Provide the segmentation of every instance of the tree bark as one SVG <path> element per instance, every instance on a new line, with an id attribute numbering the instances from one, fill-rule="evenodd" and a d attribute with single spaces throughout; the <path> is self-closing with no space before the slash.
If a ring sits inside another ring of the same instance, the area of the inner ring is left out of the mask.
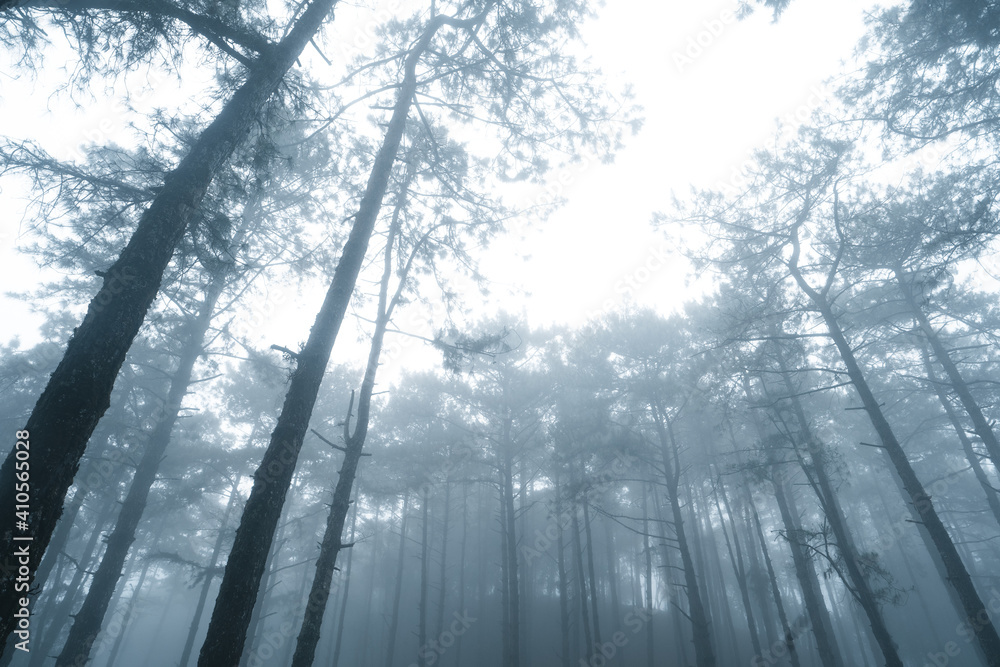
<path id="1" fill-rule="evenodd" d="M 305 346 L 299 354 L 282 410 L 262 461 L 254 476 L 254 484 L 236 535 L 199 663 L 200 667 L 212 667 L 237 661 L 245 641 L 249 615 L 247 609 L 253 606 L 267 553 L 285 498 L 332 349 L 349 304 L 385 194 L 417 86 L 416 66 L 437 30 L 444 24 L 455 24 L 454 20 L 438 15 L 433 19 L 406 59 L 403 79 L 386 133 L 377 155 L 348 240 L 345 245 L 332 282 Z M 346 516 L 354 469 L 361 454 L 360 446 L 355 453 L 347 453 L 334 500 L 337 514 Z M 359 432 L 363 422 L 359 403 Z"/>
<path id="2" fill-rule="evenodd" d="M 216 304 L 223 288 L 222 273 L 213 276 L 205 291 L 205 296 L 195 319 L 190 322 L 165 404 L 158 409 L 159 417 L 150 435 L 114 528 L 107 539 L 107 546 L 82 606 L 76 615 L 67 640 L 56 662 L 56 667 L 65 667 L 89 661 L 92 644 L 99 633 L 141 519 L 158 469 L 168 445 L 185 396 L 191 383 L 195 364 L 203 351 L 204 339 L 213 318 Z"/>
<path id="3" fill-rule="evenodd" d="M 259 112 L 336 4 L 336 0 L 313 0 L 281 43 L 263 53 L 250 70 L 246 80 L 202 134 L 180 164 L 165 179 L 162 189 L 144 213 L 125 250 L 105 274 L 103 285 L 91 302 L 83 322 L 76 329 L 59 364 L 30 415 L 24 430 L 29 433 L 31 452 L 31 507 L 27 530 L 15 530 L 13 511 L 5 513 L 0 521 L 0 547 L 4 554 L 14 554 L 15 537 L 30 536 L 29 571 L 36 571 L 61 514 L 63 501 L 76 473 L 92 432 L 108 407 L 114 383 L 128 351 L 159 289 L 165 268 L 217 172 L 247 135 Z M 13 575 L 0 578 L 0 642 L 5 642 L 13 628 L 19 597 Z M 0 469 L 0 506 L 14 508 L 16 501 L 14 448 Z"/>
<path id="4" fill-rule="evenodd" d="M 926 492 L 873 393 L 848 341 L 825 295 L 812 288 L 805 280 L 798 268 L 798 236 L 793 236 L 794 250 L 788 265 L 792 276 L 820 314 L 847 370 L 848 375 L 864 407 L 884 449 L 897 473 L 910 502 L 936 549 L 931 552 L 945 576 L 946 583 L 956 595 L 958 603 L 975 638 L 975 644 L 988 667 L 1000 667 L 1000 636 L 992 622 L 981 623 L 976 618 L 986 613 L 986 609 L 959 554 L 930 497 Z"/>

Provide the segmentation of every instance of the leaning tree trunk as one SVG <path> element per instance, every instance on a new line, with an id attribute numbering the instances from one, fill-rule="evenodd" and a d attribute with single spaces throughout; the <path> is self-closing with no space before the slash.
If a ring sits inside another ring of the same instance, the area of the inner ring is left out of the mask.
<path id="1" fill-rule="evenodd" d="M 341 604 L 338 616 L 334 648 L 331 660 L 331 667 L 338 667 L 343 643 L 343 635 L 349 598 L 350 586 L 354 549 L 352 548 L 348 553 L 347 562 L 344 574 L 345 581 L 341 595 Z M 355 502 L 352 517 L 350 538 L 350 544 L 355 544 L 357 524 L 358 506 Z M 368 622 L 367 615 L 364 620 L 367 628 Z"/>
<path id="2" fill-rule="evenodd" d="M 179 667 L 187 667 L 200 625 L 210 588 L 215 577 L 215 569 L 218 565 L 218 561 L 227 532 L 229 520 L 239 495 L 238 490 L 238 484 L 234 484 L 232 488 L 228 502 L 205 574 L 198 600 L 179 663 Z"/>
<path id="3" fill-rule="evenodd" d="M 979 455 L 975 452 L 973 445 L 940 382 L 933 368 L 925 345 L 921 344 L 920 350 L 925 371 L 928 379 L 932 385 L 950 423 L 955 431 L 976 478 L 984 492 L 995 521 L 1000 525 L 1000 492 L 994 487 L 982 466 Z"/>
<path id="4" fill-rule="evenodd" d="M 389 285 L 393 272 L 393 248 L 400 229 L 401 213 L 405 207 L 412 170 L 407 169 L 395 207 L 387 237 L 375 325 L 366 368 L 358 401 L 358 418 L 354 433 L 350 432 L 351 410 L 353 406 L 353 396 L 344 425 L 344 447 L 334 446 L 343 451 L 345 455 L 332 502 L 316 568 L 316 572 L 292 662 L 292 667 L 309 667 L 313 662 L 319 638 L 338 552 L 346 546 L 340 542 L 350 503 L 350 497 L 361 457 L 366 456 L 363 449 L 370 421 L 370 409 L 385 333 L 395 307 L 400 301 L 416 251 L 412 252 L 404 267 L 399 270 L 399 283 L 390 300 Z"/>
<path id="5" fill-rule="evenodd" d="M 830 617 L 820 589 L 814 565 L 799 541 L 799 515 L 792 495 L 785 482 L 785 468 L 788 464 L 780 459 L 775 444 L 766 447 L 765 454 L 776 501 L 785 531 L 785 537 L 791 551 L 794 569 L 822 665 L 826 667 L 844 667 Z M 758 437 L 762 443 L 768 442 L 763 427 L 755 417 L 753 423 Z M 753 405 L 748 377 L 743 376 L 743 390 L 749 404 Z"/>
<path id="6" fill-rule="evenodd" d="M 749 592 L 746 569 L 743 558 L 742 548 L 732 516 L 732 511 L 728 501 L 728 496 L 725 496 L 726 513 L 724 514 L 720 499 L 719 488 L 722 484 L 721 474 L 716 477 L 717 482 L 713 489 L 716 508 L 719 514 L 720 524 L 727 550 L 737 582 L 745 612 L 745 620 L 754 655 L 762 655 L 762 650 L 758 633 L 757 624 Z M 732 531 L 732 539 L 726 526 L 726 514 L 728 514 Z M 735 554 L 733 549 L 735 545 Z"/>
<path id="7" fill-rule="evenodd" d="M 99 633 L 145 508 L 158 469 L 171 438 L 171 434 L 180 412 L 183 399 L 191 384 L 194 367 L 203 350 L 205 336 L 211 324 L 216 304 L 221 294 L 224 282 L 221 273 L 212 276 L 197 316 L 189 325 L 185 342 L 164 405 L 157 409 L 159 416 L 151 433 L 113 530 L 107 539 L 107 546 L 83 604 L 76 615 L 67 640 L 56 662 L 56 667 L 67 667 L 89 661 L 92 645 Z"/>
<path id="8" fill-rule="evenodd" d="M 913 316 L 934 353 L 935 358 L 944 370 L 956 395 L 972 421 L 975 432 L 983 442 L 995 467 L 1000 468 L 1000 443 L 995 432 L 971 392 L 968 385 L 941 339 L 918 303 L 912 291 L 912 287 L 906 280 L 901 269 L 897 268 L 894 273 L 903 296 Z"/>
<path id="9" fill-rule="evenodd" d="M 174 251 L 214 177 L 254 125 L 259 112 L 336 4 L 336 0 L 314 0 L 279 44 L 261 54 L 250 69 L 246 80 L 202 133 L 181 163 L 165 177 L 163 187 L 149 206 L 119 259 L 103 275 L 103 284 L 69 342 L 64 357 L 49 380 L 24 428 L 30 443 L 31 483 L 30 512 L 26 528 L 15 529 L 13 511 L 4 512 L 0 524 L 0 549 L 6 554 L 14 554 L 15 538 L 30 536 L 29 571 L 36 571 L 62 510 L 63 501 L 76 473 L 89 438 L 107 408 L 117 374 L 155 296 Z M 0 579 L 0 650 L 14 627 L 19 595 L 13 575 L 7 574 Z M 16 452 L 13 448 L 0 470 L 0 507 L 13 508 L 16 500 L 15 471 Z"/>
<path id="10" fill-rule="evenodd" d="M 793 253 L 788 265 L 793 278 L 812 303 L 821 316 L 846 368 L 848 375 L 881 442 L 881 446 L 891 461 L 911 505 L 935 548 L 931 553 L 948 586 L 955 595 L 958 605 L 975 637 L 976 645 L 987 667 L 1000 667 L 1000 637 L 992 621 L 980 622 L 988 612 L 956 547 L 929 496 L 923 486 L 875 397 L 825 294 L 814 290 L 803 277 L 797 265 L 798 257 L 797 236 Z"/>
<path id="11" fill-rule="evenodd" d="M 792 443 L 803 470 L 816 494 L 825 517 L 831 528 L 847 574 L 845 584 L 865 613 L 875 640 L 885 660 L 886 667 L 903 667 L 903 662 L 898 652 L 898 648 L 884 620 L 879 603 L 860 565 L 858 552 L 827 469 L 826 460 L 827 453 L 823 444 L 813 435 L 804 410 L 794 387 L 783 359 L 779 359 L 781 377 L 796 422 L 801 443 Z M 799 444 L 804 445 L 811 455 L 811 462 L 805 461 L 799 448 Z"/>
<path id="12" fill-rule="evenodd" d="M 438 15 L 406 58 L 404 76 L 386 133 L 377 155 L 349 237 L 344 247 L 330 287 L 305 345 L 298 355 L 284 403 L 268 447 L 254 477 L 254 484 L 245 507 L 223 578 L 206 639 L 199 660 L 200 667 L 234 664 L 238 661 L 245 641 L 250 612 L 253 607 L 267 555 L 332 349 L 349 304 L 386 191 L 417 85 L 416 66 L 434 34 L 446 21 Z M 356 452 L 345 455 L 345 468 L 334 500 L 345 517 L 354 475 L 348 470 L 358 462 L 349 458 L 361 456 L 360 446 Z"/>
<path id="13" fill-rule="evenodd" d="M 801 664 L 796 645 L 797 636 L 789 624 L 780 589 L 770 556 L 758 512 L 748 490 L 748 503 L 753 521 L 753 525 L 763 556 L 769 583 L 784 636 L 782 641 L 787 648 L 792 667 L 800 667 Z"/>
<path id="14" fill-rule="evenodd" d="M 701 596 L 684 525 L 681 500 L 678 493 L 680 477 L 680 467 L 677 458 L 676 444 L 664 424 L 666 416 L 660 406 L 654 404 L 655 424 L 661 448 L 661 456 L 666 478 L 667 487 L 677 547 L 681 555 L 689 609 L 688 617 L 691 623 L 695 650 L 696 667 L 714 667 L 716 663 L 711 637 L 710 625 Z"/>

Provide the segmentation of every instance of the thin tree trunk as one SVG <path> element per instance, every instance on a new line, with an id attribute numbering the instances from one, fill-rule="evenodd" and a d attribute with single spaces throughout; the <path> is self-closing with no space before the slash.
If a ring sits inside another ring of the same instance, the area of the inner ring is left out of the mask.
<path id="1" fill-rule="evenodd" d="M 588 500 L 584 497 L 582 501 L 584 517 L 584 529 L 586 540 L 586 549 L 590 599 L 592 614 L 594 633 L 594 640 L 598 651 L 603 643 L 601 638 L 597 594 L 597 581 L 595 569 L 593 543 L 593 537 L 591 527 L 591 519 Z"/>
<path id="2" fill-rule="evenodd" d="M 406 531 L 409 503 L 409 493 L 404 498 L 401 520 L 400 535 L 400 545 L 398 555 L 396 576 L 390 623 L 387 640 L 387 657 L 384 667 L 393 667 L 393 663 L 399 619 L 399 611 L 402 588 L 405 560 Z"/>
<path id="3" fill-rule="evenodd" d="M 429 548 L 428 537 L 429 509 L 429 496 L 428 485 L 423 488 L 422 507 L 420 592 L 418 610 L 418 639 L 417 662 L 418 667 L 427 667 L 426 653 L 428 644 L 427 639 L 428 588 L 429 582 Z"/>
<path id="4" fill-rule="evenodd" d="M 194 616 L 192 620 L 179 663 L 179 667 L 187 667 L 198 631 L 210 589 L 215 577 L 215 571 L 225 538 L 230 518 L 238 497 L 238 488 L 235 483 L 231 490 L 229 500 L 226 508 L 206 571 L 204 583 L 202 585 Z"/>
<path id="5" fill-rule="evenodd" d="M 936 549 L 932 554 L 949 587 L 955 594 L 958 604 L 974 634 L 979 652 L 988 667 L 1000 667 L 1000 636 L 992 622 L 980 623 L 977 618 L 986 613 L 984 604 L 957 549 L 924 487 L 920 481 L 872 391 L 862 370 L 825 294 L 816 291 L 804 279 L 798 267 L 798 241 L 795 235 L 793 253 L 788 264 L 792 276 L 820 314 L 845 366 L 848 375 L 891 462 L 920 521 L 920 527 L 927 531 Z"/>
<path id="6" fill-rule="evenodd" d="M 716 508 L 719 514 L 721 528 L 737 582 L 745 612 L 745 617 L 754 655 L 762 655 L 762 650 L 757 631 L 757 627 L 747 584 L 747 577 L 741 548 L 727 497 L 723 494 L 726 506 L 726 514 L 728 514 L 733 535 L 731 540 L 726 525 L 726 518 L 719 500 L 720 493 L 719 488 L 722 484 L 721 477 L 717 477 L 717 482 L 713 489 L 716 503 Z M 736 550 L 734 554 L 733 548 L 734 544 Z"/>
<path id="7" fill-rule="evenodd" d="M 569 595 L 568 577 L 566 573 L 563 515 L 563 505 L 562 490 L 558 473 L 554 481 L 555 507 L 555 518 L 557 533 L 557 567 L 560 621 L 560 627 L 561 647 L 560 656 L 562 667 L 571 667 Z"/>
<path id="8" fill-rule="evenodd" d="M 828 610 L 823 599 L 814 567 L 798 539 L 800 528 L 794 498 L 787 490 L 785 479 L 786 472 L 775 444 L 765 445 L 765 454 L 776 501 L 785 531 L 785 536 L 791 552 L 794 567 L 814 638 L 823 667 L 843 667 L 843 663 L 833 630 Z M 761 424 L 754 418 L 755 429 L 762 443 L 767 443 L 768 439 Z M 748 403 L 753 404 L 749 381 L 744 375 L 743 387 Z"/>
<path id="9" fill-rule="evenodd" d="M 342 646 L 343 634 L 345 623 L 351 577 L 354 549 L 352 548 L 348 553 L 347 562 L 344 573 L 344 584 L 341 596 L 341 604 L 338 616 L 335 645 L 331 662 L 332 667 L 338 667 Z M 350 536 L 350 543 L 354 545 L 356 537 L 356 529 L 358 510 L 358 505 L 355 503 L 352 514 L 352 518 Z M 367 627 L 367 616 L 365 620 Z M 360 496 L 360 489 L 358 493 Z"/>
<path id="10" fill-rule="evenodd" d="M 7 555 L 14 552 L 16 536 L 30 535 L 29 570 L 35 573 L 61 514 L 63 503 L 93 430 L 108 407 L 114 383 L 128 351 L 160 287 L 163 273 L 214 177 L 245 138 L 266 101 L 274 94 L 288 71 L 331 12 L 337 0 L 313 0 L 279 44 L 264 51 L 249 69 L 247 78 L 201 135 L 181 163 L 165 177 L 163 187 L 145 212 L 121 256 L 104 275 L 103 285 L 91 302 L 83 322 L 74 331 L 61 362 L 51 376 L 24 428 L 30 437 L 32 498 L 27 530 L 15 530 L 13 511 L 4 513 L 0 523 L 0 546 Z M 16 622 L 14 613 L 19 606 L 13 575 L 0 579 L 0 644 L 5 643 Z M 0 469 L 0 507 L 15 507 L 15 452 L 13 448 Z M 227 662 L 238 660 L 238 653 Z"/>
<path id="11" fill-rule="evenodd" d="M 827 469 L 826 460 L 826 448 L 813 435 L 803 408 L 782 359 L 781 363 L 781 378 L 790 401 L 797 424 L 799 436 L 811 455 L 811 462 L 804 461 L 797 445 L 792 443 L 804 471 L 817 494 L 825 517 L 833 532 L 847 575 L 845 583 L 865 613 L 876 641 L 888 667 L 904 667 L 898 648 L 885 623 L 881 608 L 860 566 L 858 552 Z"/>
<path id="12" fill-rule="evenodd" d="M 653 621 L 653 605 L 652 586 L 653 582 L 652 571 L 652 552 L 649 539 L 648 492 L 644 483 L 642 493 L 643 549 L 645 556 L 645 605 L 649 618 L 646 629 L 646 641 L 647 667 L 654 667 L 655 663 Z"/>
<path id="13" fill-rule="evenodd" d="M 466 560 L 468 529 L 468 484 L 464 482 L 463 487 L 462 516 L 462 536 L 460 548 L 459 565 L 459 583 L 458 587 L 459 593 L 458 609 L 463 612 L 465 611 L 466 597 L 465 585 L 466 579 Z M 455 652 L 455 663 L 456 667 L 462 665 L 461 658 L 464 632 L 457 637 Z"/>
<path id="14" fill-rule="evenodd" d="M 156 423 L 151 433 L 113 530 L 107 540 L 107 547 L 82 606 L 76 615 L 67 640 L 56 662 L 56 667 L 68 667 L 89 660 L 92 645 L 100 630 L 127 556 L 146 506 L 149 494 L 181 409 L 183 400 L 191 384 L 195 364 L 203 350 L 204 340 L 213 318 L 215 307 L 223 288 L 223 273 L 212 275 L 196 318 L 190 322 L 165 404 L 159 408 Z"/>
<path id="15" fill-rule="evenodd" d="M 716 663 L 711 637 L 711 629 L 699 589 L 698 579 L 696 575 L 684 525 L 681 501 L 678 494 L 680 475 L 677 447 L 672 436 L 672 432 L 668 432 L 669 422 L 665 425 L 666 415 L 661 407 L 654 403 L 655 422 L 668 489 L 669 502 L 671 506 L 674 531 L 678 549 L 681 555 L 689 606 L 689 618 L 691 622 L 697 667 L 714 667 Z"/>
<path id="16" fill-rule="evenodd" d="M 447 553 L 449 526 L 451 494 L 450 478 L 446 478 L 444 482 L 445 490 L 443 513 L 443 522 L 441 542 L 441 554 L 439 574 L 440 587 L 437 604 L 437 610 L 435 622 L 435 637 L 440 637 L 443 630 L 444 615 L 447 587 Z"/>
<path id="17" fill-rule="evenodd" d="M 1000 469 L 1000 443 L 990 423 L 986 418 L 949 352 L 915 298 L 912 287 L 905 278 L 901 268 L 895 268 L 894 274 L 908 307 L 934 353 L 935 358 L 944 370 L 956 395 L 972 421 L 975 432 L 983 442 L 996 468 Z"/>
<path id="18" fill-rule="evenodd" d="M 364 623 L 364 631 L 360 642 L 361 651 L 360 664 L 368 666 L 368 655 L 371 624 L 372 603 L 378 569 L 380 533 L 379 534 L 381 505 L 376 501 L 376 511 L 374 519 L 374 540 L 371 567 L 369 573 L 366 601 L 363 615 Z M 344 612 L 342 609 L 342 618 Z"/>
<path id="19" fill-rule="evenodd" d="M 580 529 L 577 508 L 573 507 L 572 520 L 573 548 L 575 560 L 575 569 L 577 577 L 580 607 L 586 648 L 585 657 L 588 662 L 594 653 L 594 644 L 592 638 L 588 607 L 588 599 L 586 577 L 583 559 L 583 550 L 580 537 Z"/>
<path id="20" fill-rule="evenodd" d="M 108 659 L 107 667 L 114 667 L 117 657 L 123 643 L 124 638 L 136 606 L 136 602 L 144 584 L 151 561 L 145 558 L 140 574 L 139 578 L 133 590 L 121 622 L 121 631 L 116 638 Z"/>
<path id="21" fill-rule="evenodd" d="M 252 606 L 263 571 L 266 556 L 285 498 L 329 358 L 350 301 L 385 194 L 417 86 L 416 69 L 418 62 L 437 30 L 446 23 L 455 24 L 453 19 L 439 15 L 433 19 L 405 60 L 403 79 L 386 133 L 377 155 L 349 237 L 344 247 L 331 284 L 304 348 L 298 354 L 283 406 L 266 452 L 254 476 L 255 482 L 246 505 L 223 578 L 209 630 L 199 661 L 200 667 L 214 667 L 235 662 L 242 651 Z M 346 517 L 355 460 L 361 453 L 359 446 L 356 452 L 348 451 L 335 495 L 336 515 Z M 339 545 L 339 533 L 332 544 Z M 359 427 L 362 422 L 359 403 Z M 311 641 L 307 635 L 299 641 Z"/>
<path id="22" fill-rule="evenodd" d="M 796 634 L 790 626 L 777 579 L 771 559 L 757 509 L 748 491 L 748 503 L 766 569 L 767 574 L 782 630 L 784 634 L 783 641 L 789 652 L 789 657 L 792 667 L 800 667 L 801 664 L 796 645 Z"/>
<path id="23" fill-rule="evenodd" d="M 974 449 L 971 441 L 961 423 L 933 368 L 925 345 L 919 345 L 926 374 L 960 442 L 964 453 L 977 480 L 985 493 L 987 501 L 995 521 L 1000 525 L 1000 494 L 992 484 L 980 461 L 980 457 Z"/>

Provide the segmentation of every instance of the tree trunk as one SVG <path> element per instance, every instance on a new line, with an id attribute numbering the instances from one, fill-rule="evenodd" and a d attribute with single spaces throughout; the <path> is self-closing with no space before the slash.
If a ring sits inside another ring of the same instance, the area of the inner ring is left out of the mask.
<path id="1" fill-rule="evenodd" d="M 844 582 L 865 613 L 876 641 L 888 667 L 903 667 L 903 662 L 898 652 L 898 648 L 885 623 L 880 606 L 859 564 L 858 552 L 827 469 L 826 460 L 827 452 L 825 446 L 813 435 L 803 408 L 784 364 L 781 359 L 781 377 L 788 396 L 797 425 L 800 439 L 810 453 L 811 461 L 805 461 L 797 444 L 792 443 L 801 465 L 817 495 L 825 517 L 833 532 L 848 578 Z"/>
<path id="2" fill-rule="evenodd" d="M 597 597 L 597 581 L 595 569 L 592 531 L 588 500 L 585 496 L 582 501 L 584 518 L 584 531 L 586 539 L 586 549 L 590 599 L 594 632 L 594 641 L 598 651 L 602 645 Z"/>
<path id="3" fill-rule="evenodd" d="M 368 655 L 371 626 L 372 601 L 377 579 L 380 536 L 380 521 L 381 503 L 376 501 L 376 511 L 374 519 L 374 539 L 372 559 L 369 574 L 366 601 L 363 616 L 365 625 L 360 645 L 361 649 L 361 654 L 359 662 L 363 665 L 369 665 Z M 335 663 L 332 667 L 338 667 Z"/>
<path id="4" fill-rule="evenodd" d="M 341 605 L 338 616 L 335 645 L 331 662 L 331 667 L 338 667 L 340 657 L 342 648 L 343 634 L 345 623 L 351 577 L 351 573 L 354 549 L 352 547 L 348 554 L 347 564 L 344 573 L 344 583 L 341 600 Z M 350 537 L 350 543 L 354 545 L 356 537 L 356 529 L 358 510 L 358 506 L 356 502 L 352 514 L 352 519 Z M 365 620 L 367 626 L 367 616 Z"/>
<path id="5" fill-rule="evenodd" d="M 401 596 L 405 561 L 406 531 L 409 503 L 409 493 L 404 498 L 401 520 L 400 535 L 400 545 L 398 554 L 397 567 L 391 617 L 386 644 L 387 648 L 387 655 L 385 667 L 393 667 L 393 661 L 395 652 L 396 638 L 398 630 L 400 600 Z"/>
<path id="6" fill-rule="evenodd" d="M 897 473 L 912 506 L 936 548 L 932 555 L 945 575 L 945 581 L 953 591 L 976 640 L 976 645 L 988 667 L 1000 667 L 1000 636 L 992 622 L 981 623 L 977 618 L 988 613 L 957 550 L 955 545 L 893 431 L 870 387 L 848 341 L 826 297 L 809 286 L 796 266 L 797 256 L 795 252 L 789 267 L 800 288 L 811 300 L 826 324 L 830 336 L 839 352 L 850 379 L 856 390 L 885 451 Z"/>
<path id="7" fill-rule="evenodd" d="M 91 302 L 83 322 L 76 329 L 59 364 L 35 406 L 24 430 L 29 433 L 32 466 L 30 512 L 27 530 L 15 530 L 13 512 L 6 512 L 0 520 L 0 547 L 6 555 L 14 553 L 15 537 L 30 536 L 29 571 L 36 571 L 58 521 L 67 490 L 72 483 L 92 432 L 108 407 L 113 386 L 130 347 L 158 290 L 166 267 L 214 177 L 252 127 L 261 108 L 281 84 L 283 78 L 330 13 L 337 0 L 313 0 L 280 43 L 263 53 L 250 69 L 246 80 L 202 133 L 181 163 L 165 177 L 163 187 L 144 214 L 120 258 L 107 270 L 102 287 Z M 12 575 L 0 579 L 0 642 L 5 642 L 13 628 L 19 595 Z M 15 508 L 15 452 L 13 448 L 0 469 L 0 507 Z"/>
<path id="8" fill-rule="evenodd" d="M 975 432 L 983 442 L 995 467 L 1000 469 L 1000 443 L 995 432 L 973 396 L 969 387 L 947 349 L 914 296 L 911 285 L 907 282 L 901 268 L 896 268 L 894 273 L 903 296 L 913 316 L 934 353 L 935 358 L 944 370 L 956 395 L 972 421 Z"/>
<path id="9" fill-rule="evenodd" d="M 956 433 L 962 446 L 965 455 L 976 478 L 983 490 L 995 521 L 1000 525 L 1000 494 L 993 486 L 980 461 L 980 457 L 975 451 L 972 443 L 961 423 L 958 416 L 935 373 L 925 346 L 920 344 L 920 350 L 926 374 L 942 406 L 949 421 Z"/>
<path id="10" fill-rule="evenodd" d="M 418 667 L 427 667 L 426 652 L 428 643 L 427 638 L 428 593 L 429 577 L 429 545 L 428 541 L 429 505 L 429 494 L 428 485 L 423 488 L 422 507 L 420 592 L 418 610 L 418 639 L 417 662 Z"/>
<path id="11" fill-rule="evenodd" d="M 585 657 L 588 662 L 594 653 L 594 644 L 592 638 L 588 607 L 588 599 L 586 577 L 583 559 L 583 550 L 580 537 L 580 530 L 577 507 L 573 507 L 572 520 L 573 548 L 575 560 L 575 570 L 578 586 L 580 607 L 585 644 Z"/>
<path id="12" fill-rule="evenodd" d="M 298 355 L 284 403 L 268 447 L 254 477 L 254 484 L 245 508 L 223 578 L 205 643 L 199 661 L 200 667 L 214 667 L 235 662 L 242 651 L 251 609 L 256 596 L 267 553 L 286 495 L 330 355 L 348 307 L 386 191 L 417 85 L 416 66 L 434 34 L 445 20 L 439 15 L 431 23 L 406 59 L 404 76 L 384 138 L 376 157 L 349 237 L 344 247 L 331 284 L 305 346 Z M 335 493 L 332 511 L 338 515 L 341 529 L 346 516 L 354 470 L 361 453 L 360 444 L 355 453 L 349 446 Z M 335 559 L 341 533 L 336 532 L 337 540 L 330 539 Z M 311 635 L 298 639 L 307 653 Z M 359 434 L 362 422 L 359 400 Z"/>
<path id="13" fill-rule="evenodd" d="M 450 512 L 451 490 L 450 477 L 446 477 L 443 483 L 445 487 L 445 493 L 443 509 L 443 521 L 441 543 L 441 554 L 439 574 L 440 589 L 438 597 L 434 636 L 440 637 L 443 630 L 444 615 L 447 587 L 447 571 L 446 567 Z"/>
<path id="14" fill-rule="evenodd" d="M 557 531 L 557 567 L 560 621 L 560 627 L 561 647 L 560 656 L 562 667 L 571 667 L 569 589 L 565 560 L 565 553 L 562 490 L 558 473 L 555 478 L 554 488 L 555 500 L 555 519 Z"/>
<path id="15" fill-rule="evenodd" d="M 796 634 L 791 628 L 783 602 L 780 589 L 769 553 L 758 513 L 751 496 L 748 501 L 756 533 L 765 565 L 767 574 L 782 630 L 784 632 L 783 643 L 787 647 L 792 667 L 800 667 L 801 663 L 795 642 L 797 638 Z"/>
<path id="16" fill-rule="evenodd" d="M 654 647 L 652 586 L 653 582 L 652 571 L 652 552 L 649 539 L 648 502 L 648 491 L 643 484 L 642 499 L 643 541 L 643 549 L 645 556 L 645 605 L 649 618 L 646 629 L 646 639 L 647 667 L 654 667 L 655 663 Z"/>
<path id="17" fill-rule="evenodd" d="M 150 566 L 150 559 L 145 559 L 139 577 L 131 595 L 121 622 L 121 631 L 116 638 L 108 658 L 107 667 L 114 667 L 117 656 L 122 646 L 125 634 L 128 627 L 140 593 L 145 582 L 145 579 Z M 184 667 L 183 662 L 180 667 Z"/>
<path id="18" fill-rule="evenodd" d="M 747 582 L 747 576 L 743 560 L 742 547 L 739 542 L 727 497 L 723 494 L 726 501 L 726 513 L 729 517 L 733 535 L 731 539 L 726 526 L 726 518 L 719 500 L 719 488 L 722 484 L 721 477 L 717 477 L 717 482 L 713 489 L 723 535 L 733 568 L 744 609 L 748 632 L 751 642 L 754 655 L 762 655 L 762 650 L 757 631 L 757 626 L 749 594 Z M 732 551 L 735 544 L 736 552 Z"/>
<path id="19" fill-rule="evenodd" d="M 660 451 L 666 478 L 669 501 L 671 507 L 674 531 L 678 549 L 681 555 L 689 606 L 689 618 L 691 622 L 697 667 L 714 667 L 716 663 L 711 637 L 711 630 L 705 608 L 702 600 L 684 525 L 681 500 L 678 493 L 680 477 L 680 470 L 676 444 L 668 430 L 669 422 L 665 425 L 666 416 L 660 405 L 654 404 L 655 425 L 660 444 Z"/>
<path id="20" fill-rule="evenodd" d="M 776 501 L 785 531 L 785 536 L 792 555 L 793 564 L 821 661 L 823 667 L 844 667 L 828 611 L 822 596 L 814 566 L 798 539 L 800 528 L 794 498 L 787 489 L 785 468 L 788 464 L 781 459 L 775 444 L 765 445 L 765 454 Z M 754 427 L 762 443 L 769 442 L 759 421 L 753 419 Z M 745 375 L 743 381 L 744 393 L 749 404 L 753 405 L 749 381 Z"/>
<path id="21" fill-rule="evenodd" d="M 205 580 L 202 585 L 194 616 L 192 620 L 179 663 L 179 667 L 187 667 L 200 624 L 210 589 L 215 577 L 215 571 L 227 532 L 229 520 L 238 498 L 238 487 L 235 483 L 231 490 L 229 500 L 222 520 L 205 575 Z"/>
<path id="22" fill-rule="evenodd" d="M 222 273 L 212 276 L 196 319 L 190 322 L 165 404 L 159 408 L 156 423 L 151 433 L 113 530 L 107 540 L 107 547 L 82 606 L 76 615 L 67 640 L 56 662 L 56 667 L 65 667 L 89 661 L 92 644 L 99 633 L 145 508 L 158 469 L 171 438 L 172 431 L 181 409 L 183 399 L 191 384 L 194 367 L 203 350 L 205 336 L 210 326 L 218 299 L 223 289 Z"/>

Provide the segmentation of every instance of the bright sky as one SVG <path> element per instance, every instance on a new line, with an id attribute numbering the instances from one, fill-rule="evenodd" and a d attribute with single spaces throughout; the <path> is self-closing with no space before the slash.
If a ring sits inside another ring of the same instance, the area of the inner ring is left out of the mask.
<path id="1" fill-rule="evenodd" d="M 772 136 L 777 118 L 802 117 L 822 101 L 822 80 L 839 72 L 864 30 L 863 13 L 875 3 L 861 0 L 799 0 L 774 24 L 766 11 L 740 22 L 734 19 L 735 0 L 654 3 L 636 0 L 616 0 L 601 9 L 598 20 L 584 30 L 593 63 L 603 69 L 613 83 L 631 82 L 646 119 L 641 134 L 631 137 L 612 165 L 593 164 L 554 175 L 569 203 L 542 225 L 527 223 L 493 245 L 481 264 L 495 297 L 475 309 L 485 314 L 501 309 L 525 314 L 532 324 L 582 324 L 589 316 L 627 300 L 668 310 L 686 297 L 687 270 L 650 223 L 653 213 L 669 208 L 672 192 L 683 193 L 692 186 L 717 187 L 731 181 L 754 148 Z M 58 157 L 71 158 L 81 145 L 96 139 L 126 137 L 129 114 L 108 97 L 82 100 L 77 108 L 64 96 L 52 96 L 50 77 L 13 79 L 0 63 L 0 127 L 17 129 L 17 136 L 34 137 Z M 0 282 L 5 290 L 36 285 L 43 277 L 30 260 L 16 253 L 23 203 L 18 180 L 0 181 Z M 25 303 L 1 300 L 0 341 L 20 335 L 24 344 L 33 341 L 37 322 Z M 304 340 L 312 319 L 312 306 L 303 304 L 301 317 L 284 317 L 296 307 L 286 303 L 269 336 L 282 345 Z M 156 85 L 155 100 L 140 96 L 140 104 L 188 99 L 169 81 Z M 197 82 L 188 81 L 185 90 L 197 89 Z M 53 68 L 58 57 L 46 61 Z"/>

